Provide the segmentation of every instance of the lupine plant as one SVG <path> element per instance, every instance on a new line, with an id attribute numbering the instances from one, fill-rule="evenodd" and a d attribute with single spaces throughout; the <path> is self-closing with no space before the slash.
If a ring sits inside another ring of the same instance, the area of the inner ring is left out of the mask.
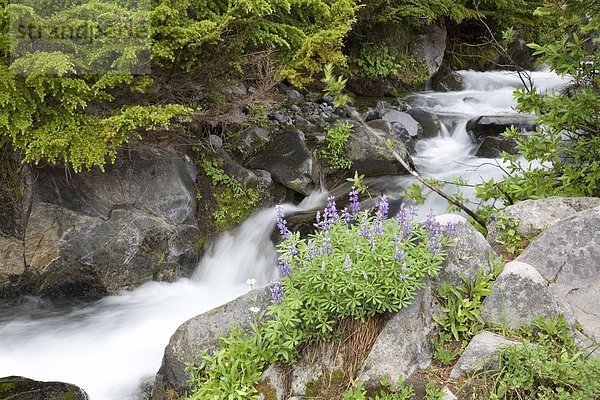
<path id="1" fill-rule="evenodd" d="M 446 246 L 451 245 L 456 228 L 455 224 L 439 225 L 432 212 L 423 225 L 415 221 L 416 211 L 414 207 L 402 205 L 397 216 L 390 218 L 388 200 L 384 195 L 375 211 L 360 211 L 357 191 L 353 187 L 349 197 L 349 206 L 339 211 L 333 198 L 329 198 L 325 210 L 317 213 L 314 233 L 305 238 L 289 230 L 281 207 L 277 206 L 277 225 L 282 239 L 278 246 L 280 279 L 270 285 L 273 304 L 267 309 L 262 322 L 254 326 L 252 338 L 240 336 L 239 330 L 221 341 L 223 348 L 212 355 L 204 354 L 204 361 L 200 368 L 191 368 L 195 392 L 189 399 L 251 399 L 258 398 L 254 388 L 264 366 L 277 360 L 289 363 L 296 361 L 300 345 L 315 339 L 330 339 L 334 337 L 340 321 L 348 317 L 358 319 L 379 314 L 396 312 L 409 305 L 418 290 L 424 286 L 424 279 L 438 273 L 444 259 Z"/>

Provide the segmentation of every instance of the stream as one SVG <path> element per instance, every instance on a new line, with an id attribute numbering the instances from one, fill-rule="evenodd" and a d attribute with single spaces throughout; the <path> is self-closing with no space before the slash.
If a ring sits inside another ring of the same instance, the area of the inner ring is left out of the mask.
<path id="1" fill-rule="evenodd" d="M 256 279 L 257 285 L 264 285 L 276 277 L 276 252 L 270 238 L 275 222 L 275 209 L 267 209 L 256 213 L 234 231 L 223 234 L 200 263 L 192 278 L 170 283 L 151 282 L 131 291 L 108 297 L 83 308 L 57 309 L 33 297 L 17 308 L 0 308 L 0 376 L 18 375 L 44 381 L 61 381 L 75 384 L 84 389 L 92 400 L 135 400 L 140 385 L 151 380 L 160 366 L 165 346 L 179 325 L 188 319 L 233 299 L 251 289 L 245 282 L 250 278 Z M 458 92 L 425 92 L 413 94 L 406 99 L 409 103 L 436 113 L 444 124 L 438 136 L 418 143 L 414 163 L 423 176 L 449 181 L 454 177 L 461 177 L 471 184 L 492 178 L 500 178 L 499 160 L 474 157 L 477 146 L 473 144 L 465 128 L 468 119 L 482 115 L 514 115 L 513 90 L 522 85 L 515 74 L 504 72 L 484 72 L 460 71 L 467 88 Z M 550 72 L 533 72 L 532 77 L 539 90 L 551 90 L 563 86 L 567 81 Z M 297 206 L 287 205 L 286 213 L 315 209 L 324 202 L 325 192 L 316 192 Z M 445 213 L 448 205 L 438 195 L 428 195 L 422 213 L 432 209 L 438 213 Z M 411 177 L 386 177 L 390 184 L 399 188 L 411 183 Z M 462 195 L 473 196 L 467 189 Z"/>

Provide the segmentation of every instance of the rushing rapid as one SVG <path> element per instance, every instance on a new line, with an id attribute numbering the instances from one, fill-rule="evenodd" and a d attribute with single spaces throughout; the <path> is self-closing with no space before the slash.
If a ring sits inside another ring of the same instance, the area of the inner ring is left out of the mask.
<path id="1" fill-rule="evenodd" d="M 90 306 L 72 310 L 58 310 L 33 299 L 29 303 L 11 310 L 0 310 L 0 376 L 20 375 L 39 380 L 70 382 L 85 389 L 92 400 L 119 400 L 134 399 L 140 385 L 153 377 L 160 365 L 164 349 L 171 335 L 181 323 L 194 316 L 228 301 L 248 291 L 245 279 L 254 278 L 261 285 L 275 278 L 276 253 L 270 237 L 275 221 L 275 209 L 259 211 L 237 229 L 222 236 L 203 259 L 192 279 L 182 279 L 174 283 L 149 283 L 135 290 L 108 297 Z M 501 115 L 514 114 L 513 90 L 521 85 L 520 79 L 511 73 L 462 71 L 466 90 L 445 93 L 427 92 L 411 95 L 408 100 L 414 106 L 422 107 L 437 114 L 444 124 L 438 136 L 418 143 L 413 160 L 422 175 L 446 181 L 459 176 L 471 184 L 502 175 L 497 160 L 474 157 L 475 147 L 465 129 L 468 119 L 481 115 Z M 565 84 L 564 80 L 549 72 L 533 72 L 533 82 L 542 90 L 553 90 Z M 317 193 L 296 207 L 289 206 L 286 213 L 317 208 L 323 201 L 324 193 Z M 429 195 L 423 209 L 445 212 L 448 206 L 439 196 Z M 411 182 L 409 178 L 396 178 L 402 187 Z"/>

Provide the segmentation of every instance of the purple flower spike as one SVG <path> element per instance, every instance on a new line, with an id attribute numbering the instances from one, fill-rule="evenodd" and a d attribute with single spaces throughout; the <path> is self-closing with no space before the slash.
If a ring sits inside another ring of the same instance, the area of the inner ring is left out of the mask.
<path id="1" fill-rule="evenodd" d="M 352 215 L 349 213 L 347 208 L 345 208 L 341 211 L 341 215 L 340 217 L 344 223 L 349 224 L 351 224 L 350 223 L 352 219 Z"/>
<path id="2" fill-rule="evenodd" d="M 271 295 L 272 299 L 275 304 L 279 304 L 282 303 L 284 295 L 284 291 L 280 281 L 275 281 L 271 287 L 270 288 Z"/>
<path id="3" fill-rule="evenodd" d="M 292 271 L 290 266 L 287 260 L 283 259 L 285 260 L 280 260 L 278 264 L 278 267 L 280 274 L 281 277 L 286 277 L 290 275 Z"/>
<path id="4" fill-rule="evenodd" d="M 427 216 L 425 224 L 425 230 L 429 231 L 428 240 L 428 245 L 430 253 L 435 254 L 439 253 L 441 251 L 439 241 L 439 236 L 442 232 L 441 225 L 435 220 L 435 215 L 432 210 Z"/>
<path id="5" fill-rule="evenodd" d="M 279 230 L 280 234 L 283 238 L 287 239 L 291 237 L 291 233 L 287 227 L 287 222 L 284 218 L 283 208 L 282 205 L 277 205 L 276 208 L 277 227 Z"/>
<path id="6" fill-rule="evenodd" d="M 349 202 L 350 212 L 352 216 L 356 214 L 360 211 L 360 206 L 359 202 L 358 193 L 355 187 L 353 185 L 349 194 Z"/>
<path id="7" fill-rule="evenodd" d="M 352 262 L 349 254 L 346 254 L 344 264 L 344 268 L 345 266 L 346 271 L 350 272 L 352 269 Z"/>
<path id="8" fill-rule="evenodd" d="M 401 233 L 401 238 L 407 238 L 411 236 L 412 230 L 412 219 L 417 215 L 417 211 L 416 207 L 412 206 L 407 206 L 403 203 L 400 207 L 399 213 L 397 215 L 397 220 L 398 224 L 402 226 Z"/>
<path id="9" fill-rule="evenodd" d="M 448 222 L 446 226 L 446 234 L 449 238 L 453 238 L 456 237 L 457 233 L 458 225 L 456 222 Z"/>
<path id="10" fill-rule="evenodd" d="M 384 193 L 381 198 L 378 208 L 378 212 L 381 217 L 381 219 L 386 219 L 388 218 L 389 208 L 389 201 L 386 195 Z"/>

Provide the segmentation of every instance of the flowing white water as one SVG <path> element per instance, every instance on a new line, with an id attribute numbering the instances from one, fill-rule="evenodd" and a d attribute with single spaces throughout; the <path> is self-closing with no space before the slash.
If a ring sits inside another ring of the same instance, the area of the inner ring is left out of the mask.
<path id="1" fill-rule="evenodd" d="M 276 254 L 269 239 L 274 223 L 275 210 L 259 211 L 237 230 L 223 235 L 203 260 L 192 279 L 183 279 L 174 283 L 149 283 L 135 290 L 106 298 L 88 307 L 70 311 L 53 310 L 37 303 L 15 309 L 7 316 L 0 316 L 0 376 L 21 375 L 40 380 L 55 380 L 73 383 L 85 389 L 93 400 L 132 400 L 141 381 L 153 376 L 159 368 L 165 346 L 175 329 L 187 319 L 228 301 L 248 291 L 246 279 L 253 278 L 262 285 L 275 277 Z M 413 159 L 422 175 L 446 181 L 458 176 L 471 183 L 502 175 L 496 160 L 478 158 L 473 155 L 476 149 L 465 129 L 467 120 L 478 115 L 503 115 L 515 113 L 512 92 L 520 83 L 516 75 L 502 72 L 482 72 L 463 71 L 466 89 L 458 92 L 439 93 L 427 92 L 411 96 L 410 102 L 439 114 L 446 125 L 437 137 L 419 143 Z M 549 72 L 535 72 L 532 77 L 539 89 L 550 90 L 562 86 L 566 81 Z M 288 206 L 286 213 L 317 208 L 324 200 L 324 193 L 317 193 L 296 207 Z M 423 210 L 434 209 L 438 214 L 446 211 L 447 203 L 436 195 L 429 195 Z M 406 184 L 407 178 L 394 178 Z"/>
<path id="2" fill-rule="evenodd" d="M 443 182 L 451 182 L 453 178 L 460 178 L 471 185 L 493 178 L 497 181 L 502 179 L 501 160 L 475 157 L 478 145 L 474 143 L 465 128 L 469 119 L 483 115 L 492 116 L 517 115 L 513 93 L 515 89 L 523 86 L 517 74 L 512 72 L 496 71 L 488 72 L 460 71 L 465 86 L 464 90 L 452 92 L 426 92 L 413 95 L 408 99 L 411 104 L 424 108 L 438 115 L 444 124 L 438 136 L 417 143 L 413 162 L 422 176 L 434 178 Z M 562 78 L 549 71 L 531 72 L 532 80 L 538 91 L 549 92 L 561 88 L 568 82 L 568 78 Z M 447 212 L 447 202 L 437 194 L 430 192 L 425 203 L 420 209 L 422 215 L 432 209 L 437 213 Z M 459 192 L 469 199 L 474 200 L 474 190 L 469 187 L 462 187 Z M 455 185 L 447 184 L 443 191 L 454 195 L 458 189 Z M 412 178 L 399 178 L 402 186 L 415 182 Z"/>
<path id="3" fill-rule="evenodd" d="M 140 383 L 153 376 L 159 368 L 166 344 L 179 325 L 188 319 L 237 297 L 251 289 L 245 282 L 249 278 L 257 279 L 257 284 L 266 284 L 276 276 L 276 253 L 270 237 L 275 221 L 275 209 L 259 211 L 236 230 L 223 235 L 204 258 L 192 279 L 182 279 L 174 283 L 149 283 L 135 290 L 108 297 L 88 307 L 70 311 L 49 309 L 39 302 L 21 307 L 10 316 L 0 316 L 0 376 L 20 375 L 39 380 L 69 382 L 82 387 L 93 400 L 121 400 L 134 399 Z M 297 206 L 285 206 L 286 213 L 314 209 L 323 202 L 325 193 L 316 192 Z"/>

